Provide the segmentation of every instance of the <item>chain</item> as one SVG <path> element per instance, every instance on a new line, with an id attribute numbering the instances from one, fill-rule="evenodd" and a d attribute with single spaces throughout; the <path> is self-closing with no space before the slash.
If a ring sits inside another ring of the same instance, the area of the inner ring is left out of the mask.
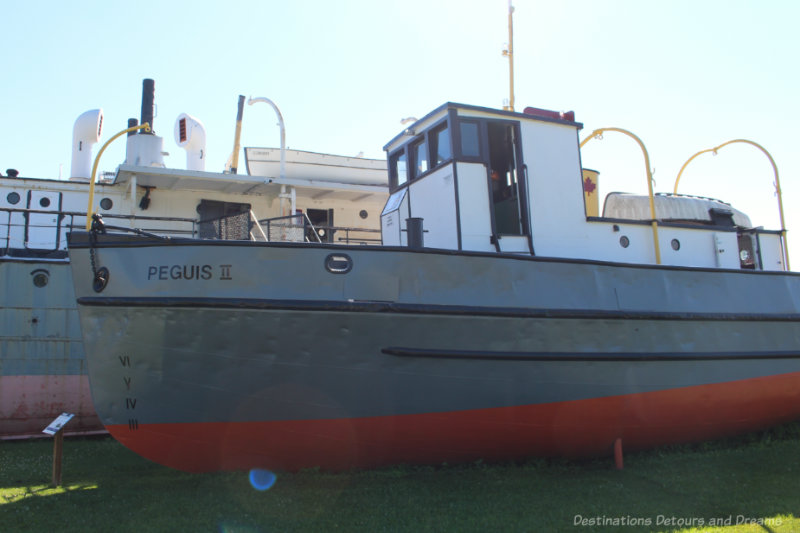
<path id="1" fill-rule="evenodd" d="M 97 268 L 96 251 L 97 233 L 105 233 L 105 227 L 100 214 L 94 214 L 90 234 L 90 245 L 89 249 L 90 255 L 90 260 L 93 278 L 93 288 L 95 292 L 102 292 L 108 283 L 109 279 L 109 271 L 106 267 Z"/>
<path id="2" fill-rule="evenodd" d="M 97 238 L 95 229 L 93 224 L 90 234 L 90 250 L 89 248 L 90 256 L 90 260 L 93 279 L 96 279 L 97 277 L 96 258 L 95 245 Z"/>

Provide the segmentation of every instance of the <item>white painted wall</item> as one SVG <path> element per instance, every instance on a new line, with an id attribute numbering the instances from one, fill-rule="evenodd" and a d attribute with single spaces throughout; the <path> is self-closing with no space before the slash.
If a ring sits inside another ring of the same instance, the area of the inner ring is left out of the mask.
<path id="1" fill-rule="evenodd" d="M 382 244 L 386 246 L 404 246 L 407 244 L 406 221 L 408 214 L 408 194 L 406 189 L 394 192 L 387 202 L 388 212 L 385 208 L 381 218 Z"/>
<path id="2" fill-rule="evenodd" d="M 520 180 L 527 180 L 533 248 L 536 256 L 642 264 L 656 264 L 656 241 L 650 223 L 604 219 L 586 220 L 577 126 L 520 117 L 520 136 L 527 173 L 521 173 Z M 491 239 L 491 213 L 485 164 L 458 162 L 456 168 L 458 187 L 455 191 L 451 164 L 409 184 L 408 200 L 412 216 L 424 218 L 425 246 L 456 250 L 458 243 L 456 215 L 460 224 L 462 250 L 489 252 L 497 250 Z M 712 228 L 659 225 L 658 230 L 658 251 L 663 265 L 739 269 L 740 265 L 736 232 L 716 231 Z M 761 252 L 764 268 L 768 270 L 783 270 L 781 244 L 778 235 L 761 234 Z M 527 238 L 510 236 L 501 238 L 501 251 L 528 252 Z M 460 116 L 508 120 L 510 115 L 471 109 L 457 109 Z M 405 234 L 393 230 L 384 234 L 384 244 L 404 242 Z M 390 151 L 410 141 L 410 137 L 399 137 L 392 143 Z M 400 210 L 399 223 L 405 229 L 406 211 Z M 456 193 L 459 209 L 456 214 Z M 419 126 L 417 133 L 425 129 Z"/>
<path id="3" fill-rule="evenodd" d="M 260 219 L 280 216 L 280 203 L 275 195 L 226 193 L 217 191 L 187 190 L 171 190 L 167 188 L 156 188 L 151 190 L 149 207 L 146 211 L 139 208 L 139 202 L 145 194 L 144 188 L 138 187 L 132 197 L 130 184 L 99 184 L 95 186 L 94 199 L 96 212 L 101 214 L 134 215 L 139 218 L 132 220 L 106 217 L 106 225 L 134 227 L 159 233 L 167 233 L 175 229 L 188 232 L 182 235 L 191 238 L 192 222 L 169 222 L 162 220 L 150 220 L 140 217 L 161 217 L 198 219 L 197 207 L 202 199 L 219 201 L 251 204 L 255 215 Z M 0 182 L 0 208 L 27 208 L 28 191 L 32 191 L 36 202 L 43 196 L 51 197 L 50 210 L 58 209 L 57 198 L 61 194 L 61 210 L 65 212 L 86 213 L 88 204 L 88 184 L 84 182 L 48 180 L 3 178 Z M 385 200 L 378 198 L 360 201 L 332 197 L 317 199 L 303 193 L 303 189 L 297 188 L 297 208 L 306 211 L 310 208 L 321 209 L 334 209 L 334 224 L 340 226 L 380 229 L 380 213 Z M 0 210 L 0 246 L 5 247 L 7 237 L 9 248 L 23 248 L 25 223 L 23 213 L 10 213 Z M 43 225 L 59 223 L 61 227 L 58 249 L 66 250 L 66 232 L 70 224 L 83 227 L 86 221 L 85 215 L 72 217 L 68 216 L 60 220 L 53 216 L 45 214 L 31 214 L 32 220 Z M 30 247 L 52 250 L 55 246 L 46 242 L 55 239 L 55 227 L 38 230 L 36 235 L 29 235 Z M 22 199 L 14 206 L 7 201 L 10 192 L 17 192 Z M 113 202 L 113 208 L 106 210 L 98 206 L 105 197 Z M 369 213 L 367 219 L 360 219 L 359 212 L 363 209 Z M 362 235 L 379 239 L 380 235 L 376 233 Z M 35 203 L 30 209 L 43 209 Z"/>
<path id="4" fill-rule="evenodd" d="M 434 248 L 457 249 L 458 238 L 457 229 L 455 183 L 451 165 L 447 165 L 427 175 L 424 179 L 412 182 L 409 186 L 409 199 L 412 217 L 423 217 L 424 237 L 424 246 Z"/>
<path id="5" fill-rule="evenodd" d="M 581 172 L 577 146 L 577 132 L 576 127 L 536 121 L 525 121 L 520 124 L 524 163 L 528 169 L 527 174 L 534 249 L 537 255 L 560 257 L 586 257 L 589 236 L 584 209 Z"/>
<path id="6" fill-rule="evenodd" d="M 544 256 L 651 264 L 656 264 L 653 230 L 649 224 L 628 224 L 617 221 L 587 221 L 585 215 L 577 133 L 574 127 L 542 122 L 522 122 L 521 129 L 525 163 L 528 167 L 534 249 L 537 255 Z M 658 226 L 658 239 L 662 265 L 716 267 L 739 269 L 737 236 L 735 232 L 715 232 L 703 229 Z M 622 236 L 627 237 L 629 245 L 626 249 L 619 243 Z M 677 239 L 680 245 L 678 251 L 672 248 L 672 239 Z"/>
<path id="7" fill-rule="evenodd" d="M 783 252 L 779 235 L 771 234 L 760 234 L 758 240 L 760 247 L 760 253 L 764 270 L 783 270 L 785 267 L 783 263 Z"/>
<path id="8" fill-rule="evenodd" d="M 482 164 L 458 162 L 457 167 L 458 191 L 460 210 L 460 215 L 462 243 L 462 250 L 491 252 L 497 250 L 491 242 L 491 218 L 489 206 L 489 195 L 486 166 Z"/>

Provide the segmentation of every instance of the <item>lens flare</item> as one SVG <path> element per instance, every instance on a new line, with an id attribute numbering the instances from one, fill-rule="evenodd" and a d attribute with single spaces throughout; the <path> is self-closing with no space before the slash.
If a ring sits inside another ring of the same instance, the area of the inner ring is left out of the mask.
<path id="1" fill-rule="evenodd" d="M 249 473 L 249 481 L 253 488 L 260 491 L 265 491 L 271 488 L 277 479 L 275 474 L 269 470 L 261 469 L 251 469 Z"/>

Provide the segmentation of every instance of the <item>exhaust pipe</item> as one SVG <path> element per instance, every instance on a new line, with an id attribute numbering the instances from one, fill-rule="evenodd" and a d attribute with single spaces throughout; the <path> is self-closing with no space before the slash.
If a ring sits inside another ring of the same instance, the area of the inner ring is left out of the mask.
<path id="1" fill-rule="evenodd" d="M 138 132 L 141 134 L 155 135 L 153 122 L 154 118 L 154 79 L 144 79 L 143 82 L 142 96 L 141 113 L 141 120 L 140 124 L 149 123 L 150 127 L 150 133 Z"/>
<path id="2" fill-rule="evenodd" d="M 153 129 L 154 111 L 154 79 L 143 79 L 143 85 L 141 111 L 141 124 L 148 123 L 150 127 L 150 133 L 145 133 L 140 130 L 138 134 L 129 134 L 127 139 L 126 164 L 128 165 L 165 168 L 163 157 L 163 138 L 156 135 Z M 135 125 L 135 119 L 129 119 L 129 127 Z"/>

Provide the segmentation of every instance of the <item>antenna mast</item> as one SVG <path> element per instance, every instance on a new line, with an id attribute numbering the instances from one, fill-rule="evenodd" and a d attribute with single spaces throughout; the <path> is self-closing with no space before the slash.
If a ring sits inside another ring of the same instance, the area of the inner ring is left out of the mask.
<path id="1" fill-rule="evenodd" d="M 508 0 L 508 27 L 509 39 L 507 48 L 503 50 L 503 55 L 509 59 L 509 86 L 510 96 L 508 102 L 504 107 L 505 110 L 514 111 L 514 82 L 513 59 L 513 16 L 514 8 L 511 3 L 512 0 Z"/>

